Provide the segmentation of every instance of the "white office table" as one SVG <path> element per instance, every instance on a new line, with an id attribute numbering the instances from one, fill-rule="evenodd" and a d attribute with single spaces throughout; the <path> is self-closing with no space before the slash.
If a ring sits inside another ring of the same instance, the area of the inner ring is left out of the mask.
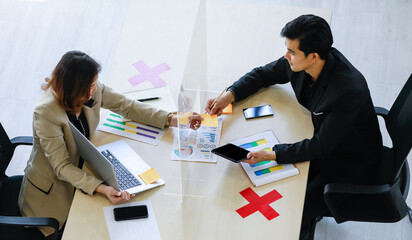
<path id="1" fill-rule="evenodd" d="M 131 201 L 139 201 L 148 199 L 152 202 L 162 239 L 257 239 L 258 237 L 273 236 L 277 239 L 298 239 L 300 226 L 309 162 L 297 164 L 300 174 L 296 176 L 255 188 L 240 166 L 219 157 L 217 164 L 209 163 L 182 163 L 170 160 L 170 153 L 173 141 L 173 129 L 168 129 L 159 145 L 155 146 L 131 140 L 126 140 L 144 160 L 152 166 L 167 183 L 163 186 L 139 194 Z M 249 135 L 271 129 L 281 142 L 294 142 L 311 136 L 313 130 L 311 126 L 310 117 L 298 104 L 289 90 L 285 87 L 280 88 L 276 87 L 264 90 L 254 97 L 235 105 L 233 114 L 225 117 L 222 131 L 221 144 Z M 109 239 L 108 233 L 102 207 L 111 205 L 110 201 L 103 195 L 88 196 L 77 190 L 71 209 L 64 234 L 64 239 Z M 263 215 L 257 212 L 243 219 L 235 210 L 249 203 L 238 192 L 250 187 L 261 196 L 275 189 L 284 197 L 270 204 L 280 215 L 269 222 Z M 245 121 L 241 111 L 244 107 L 253 106 L 266 103 L 271 104 L 274 111 L 274 117 Z M 100 132 L 96 132 L 91 140 L 97 145 L 101 145 L 121 138 L 120 137 Z M 181 190 L 180 179 L 182 175 L 182 169 L 188 172 L 190 179 L 185 184 L 185 191 Z M 184 193 L 183 201 L 179 193 Z"/>
<path id="2" fill-rule="evenodd" d="M 169 85 L 175 94 L 183 80 L 183 86 L 187 87 L 193 80 L 198 80 L 208 90 L 220 91 L 248 71 L 257 66 L 263 65 L 280 57 L 285 52 L 284 41 L 278 34 L 285 23 L 302 14 L 311 13 L 319 15 L 330 21 L 332 11 L 317 9 L 292 8 L 271 5 L 241 4 L 231 1 L 204 1 L 182 0 L 171 1 L 161 0 L 131 1 L 128 15 L 125 20 L 123 30 L 107 84 L 120 92 L 124 92 L 133 89 L 126 80 L 138 73 L 131 65 L 142 59 L 150 68 L 165 62 L 171 69 L 160 75 Z M 261 238 L 282 239 L 298 239 L 302 214 L 309 162 L 296 164 L 301 174 L 296 176 L 255 188 L 240 166 L 218 157 L 218 163 L 184 163 L 169 160 L 174 136 L 172 129 L 168 129 L 157 147 L 132 140 L 126 140 L 139 155 L 154 168 L 167 183 L 163 186 L 139 194 L 131 201 L 151 200 L 162 239 L 257 239 Z M 220 144 L 271 129 L 275 134 L 281 143 L 292 143 L 312 136 L 313 128 L 308 112 L 298 104 L 289 84 L 264 89 L 254 96 L 234 105 L 233 114 L 224 117 Z M 86 195 L 77 190 L 72 205 L 62 239 L 109 239 L 109 236 L 102 207 L 111 205 L 110 201 L 104 196 L 99 195 L 91 196 Z M 261 213 L 257 212 L 243 219 L 236 211 L 249 202 L 238 193 L 249 187 L 261 196 L 275 189 L 284 197 L 270 204 L 280 215 L 269 222 Z M 275 112 L 273 117 L 245 121 L 242 112 L 243 108 L 256 106 L 269 103 Z M 120 137 L 96 131 L 92 138 L 93 143 L 101 145 L 120 139 Z"/>

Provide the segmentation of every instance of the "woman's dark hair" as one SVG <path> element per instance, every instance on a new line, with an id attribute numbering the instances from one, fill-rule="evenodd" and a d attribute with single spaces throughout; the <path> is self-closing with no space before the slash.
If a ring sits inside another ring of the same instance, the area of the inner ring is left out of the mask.
<path id="1" fill-rule="evenodd" d="M 51 78 L 46 78 L 47 83 L 42 86 L 43 91 L 49 89 L 50 87 L 54 90 L 55 96 L 59 104 L 67 111 L 71 113 L 75 113 L 80 111 L 84 103 L 88 102 L 92 83 L 96 76 L 101 71 L 101 66 L 96 61 L 86 54 L 80 51 L 70 51 L 63 55 L 63 56 L 53 71 Z"/>
<path id="2" fill-rule="evenodd" d="M 299 39 L 299 49 L 305 53 L 305 56 L 307 56 L 311 53 L 318 53 L 321 59 L 326 59 L 326 58 L 330 51 L 333 43 L 333 38 L 331 30 L 329 25 L 323 18 L 313 15 L 307 14 L 309 15 L 302 15 L 288 23 L 285 26 L 281 31 L 281 36 L 292 40 Z"/>

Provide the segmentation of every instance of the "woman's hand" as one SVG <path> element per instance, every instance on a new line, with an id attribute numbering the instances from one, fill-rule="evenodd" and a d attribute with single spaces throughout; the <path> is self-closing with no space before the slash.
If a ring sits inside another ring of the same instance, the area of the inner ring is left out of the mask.
<path id="1" fill-rule="evenodd" d="M 216 99 L 209 99 L 207 102 L 205 109 L 205 111 L 211 115 L 217 114 L 219 117 L 222 113 L 224 108 L 226 108 L 230 103 L 234 102 L 235 99 L 233 94 L 231 91 L 227 91 L 213 104 L 214 100 Z"/>
<path id="2" fill-rule="evenodd" d="M 204 118 L 199 114 L 195 112 L 193 112 L 193 113 L 189 118 L 190 128 L 196 130 L 201 127 L 201 122 Z"/>
<path id="3" fill-rule="evenodd" d="M 269 151 L 271 152 L 261 150 L 259 151 L 253 152 L 249 152 L 247 156 L 247 160 L 242 161 L 243 163 L 247 163 L 251 165 L 253 165 L 255 164 L 263 161 L 276 160 L 276 153 L 273 151 Z"/>
<path id="4" fill-rule="evenodd" d="M 104 195 L 114 204 L 116 204 L 126 202 L 130 200 L 130 198 L 135 196 L 135 194 L 130 194 L 129 192 L 125 191 L 119 191 L 112 187 L 104 184 L 100 184 L 95 191 Z"/>
<path id="5" fill-rule="evenodd" d="M 192 115 L 186 117 L 190 118 L 189 119 L 190 128 L 197 130 L 201 125 L 201 121 L 205 119 L 199 114 L 195 112 L 193 112 Z M 177 127 L 178 122 L 178 118 L 177 114 L 173 114 L 170 124 L 170 126 Z"/>

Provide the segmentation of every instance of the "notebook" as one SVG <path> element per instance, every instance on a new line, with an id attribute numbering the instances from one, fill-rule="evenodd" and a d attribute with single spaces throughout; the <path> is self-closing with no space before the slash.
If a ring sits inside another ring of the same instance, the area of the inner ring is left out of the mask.
<path id="1" fill-rule="evenodd" d="M 69 125 L 77 147 L 79 154 L 97 173 L 105 183 L 113 187 L 118 190 L 127 191 L 132 194 L 141 192 L 165 184 L 165 181 L 161 178 L 150 184 L 146 184 L 140 176 L 141 176 L 153 169 L 123 140 L 116 141 L 102 146 L 96 147 L 69 121 Z"/>

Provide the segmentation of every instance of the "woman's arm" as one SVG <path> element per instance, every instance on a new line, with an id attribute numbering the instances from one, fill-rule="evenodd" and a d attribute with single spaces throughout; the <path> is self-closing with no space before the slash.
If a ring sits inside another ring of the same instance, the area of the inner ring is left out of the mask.
<path id="1" fill-rule="evenodd" d="M 149 104 L 143 103 L 130 99 L 99 82 L 97 83 L 98 90 L 93 98 L 97 101 L 101 101 L 101 107 L 108 109 L 121 115 L 126 118 L 131 119 L 140 123 L 147 124 L 160 128 L 164 128 L 169 112 L 156 108 Z"/>

